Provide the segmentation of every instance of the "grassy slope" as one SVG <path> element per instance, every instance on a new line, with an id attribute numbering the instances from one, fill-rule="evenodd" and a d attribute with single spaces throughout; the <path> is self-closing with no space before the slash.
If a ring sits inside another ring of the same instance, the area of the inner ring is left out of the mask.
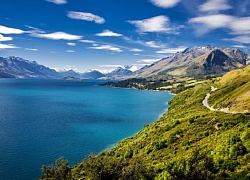
<path id="1" fill-rule="evenodd" d="M 237 114 L 226 114 L 222 112 L 211 111 L 202 105 L 202 101 L 208 92 L 210 92 L 210 86 L 213 85 L 211 81 L 206 81 L 197 85 L 193 88 L 180 93 L 171 100 L 169 110 L 157 121 L 149 125 L 145 125 L 143 129 L 132 137 L 122 141 L 112 149 L 97 156 L 93 157 L 78 164 L 70 170 L 71 175 L 71 179 L 132 179 L 154 179 L 158 180 L 163 179 L 228 179 L 250 179 L 250 119 L 249 115 Z M 222 78 L 221 83 L 221 87 L 231 86 L 230 81 L 224 83 Z M 195 156 L 196 151 L 201 156 Z M 220 93 L 219 89 L 216 93 Z M 47 179 L 45 175 L 43 179 Z"/>
<path id="2" fill-rule="evenodd" d="M 232 71 L 228 73 L 216 83 L 216 85 L 219 89 L 213 93 L 212 93 L 210 98 L 209 100 L 209 104 L 214 105 L 212 106 L 219 108 L 224 107 L 229 107 L 231 111 L 242 112 L 246 111 L 250 112 L 250 66 L 245 67 L 245 68 Z"/>

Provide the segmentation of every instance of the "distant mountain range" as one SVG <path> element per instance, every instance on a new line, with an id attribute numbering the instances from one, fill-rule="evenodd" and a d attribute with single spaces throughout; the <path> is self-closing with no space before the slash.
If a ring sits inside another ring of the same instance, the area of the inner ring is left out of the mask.
<path id="1" fill-rule="evenodd" d="M 160 60 L 152 64 L 137 70 L 135 66 L 127 66 L 119 67 L 107 73 L 102 73 L 97 70 L 90 70 L 83 73 L 79 73 L 72 70 L 58 72 L 54 70 L 39 64 L 37 62 L 25 60 L 19 57 L 0 57 L 0 78 L 61 78 L 70 76 L 71 77 L 91 79 L 113 79 L 136 78 L 143 78 L 157 76 L 169 76 L 167 75 L 176 76 L 196 77 L 215 76 L 220 76 L 231 70 L 244 66 L 250 62 L 250 56 L 236 48 L 216 48 L 209 46 L 204 47 L 188 48 L 181 52 L 176 53 L 169 57 Z"/>
<path id="2" fill-rule="evenodd" d="M 109 78 L 113 79 L 114 78 L 126 76 L 130 75 L 134 72 L 133 71 L 129 69 L 135 69 L 135 67 L 129 66 L 119 67 L 116 69 L 110 72 L 104 74 L 96 70 L 90 70 L 83 73 L 79 73 L 72 70 L 56 71 L 48 67 L 46 67 L 37 63 L 38 62 L 26 60 L 19 57 L 10 56 L 12 57 L 3 58 L 5 57 L 0 57 L 0 78 L 57 78 L 72 77 L 90 79 Z"/>

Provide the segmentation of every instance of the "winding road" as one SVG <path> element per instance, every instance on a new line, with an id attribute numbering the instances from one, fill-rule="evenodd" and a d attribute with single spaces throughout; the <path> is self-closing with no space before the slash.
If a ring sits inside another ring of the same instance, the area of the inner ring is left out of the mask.
<path id="1" fill-rule="evenodd" d="M 216 109 L 211 106 L 209 106 L 208 102 L 209 96 L 210 98 L 210 93 L 206 94 L 206 95 L 203 101 L 202 102 L 205 107 L 212 111 L 220 111 L 226 113 L 235 114 L 238 112 L 231 112 L 230 113 L 229 108 L 219 108 L 221 109 L 218 108 Z M 211 90 L 212 92 L 217 90 L 217 88 L 216 88 L 212 86 L 211 85 Z"/>

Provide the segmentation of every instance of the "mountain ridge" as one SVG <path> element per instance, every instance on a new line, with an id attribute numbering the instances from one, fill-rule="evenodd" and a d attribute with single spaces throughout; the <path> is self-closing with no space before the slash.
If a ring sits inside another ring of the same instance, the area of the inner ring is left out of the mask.
<path id="1" fill-rule="evenodd" d="M 209 46 L 205 46 L 207 47 L 188 48 L 181 52 L 178 52 L 169 57 L 160 60 L 135 72 L 130 78 L 138 78 L 142 77 L 143 78 L 152 76 L 163 75 L 167 76 L 168 75 L 179 76 L 198 77 L 202 76 L 207 75 L 217 76 L 222 75 L 231 70 L 235 68 L 239 68 L 240 67 L 245 66 L 248 59 L 248 55 L 242 51 L 236 48 L 228 48 L 224 47 L 218 48 Z M 208 64 L 212 59 L 213 63 Z M 211 71 L 212 68 L 215 71 Z M 209 64 L 210 66 L 205 67 Z"/>

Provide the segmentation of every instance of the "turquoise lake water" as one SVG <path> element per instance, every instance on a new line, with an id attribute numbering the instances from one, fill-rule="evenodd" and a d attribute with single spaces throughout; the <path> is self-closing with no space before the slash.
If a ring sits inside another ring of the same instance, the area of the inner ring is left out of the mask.
<path id="1" fill-rule="evenodd" d="M 40 167 L 44 164 L 48 165 L 52 164 L 58 157 L 63 157 L 69 161 L 71 165 L 79 162 L 92 152 L 96 154 L 108 149 L 113 146 L 119 141 L 134 134 L 142 129 L 144 125 L 151 123 L 159 118 L 166 110 L 168 106 L 167 103 L 173 96 L 166 92 L 144 91 L 97 86 L 102 82 L 98 81 L 69 81 L 45 79 L 44 80 L 30 79 L 0 79 L 0 179 L 7 180 L 32 180 L 41 177 Z"/>

